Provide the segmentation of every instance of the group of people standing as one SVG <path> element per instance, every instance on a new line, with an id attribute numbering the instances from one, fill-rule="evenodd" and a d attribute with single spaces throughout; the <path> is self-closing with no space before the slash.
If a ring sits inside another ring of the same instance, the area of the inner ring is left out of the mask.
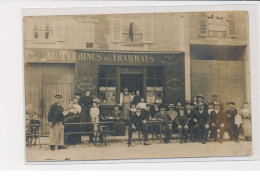
<path id="1" fill-rule="evenodd" d="M 131 146 L 133 131 L 139 131 L 143 133 L 144 141 L 144 145 L 148 145 L 148 121 L 161 121 L 161 130 L 164 136 L 164 142 L 169 143 L 173 133 L 177 133 L 181 143 L 185 143 L 189 140 L 193 142 L 199 141 L 204 144 L 208 141 L 209 133 L 211 138 L 222 143 L 224 132 L 227 131 L 231 140 L 238 141 L 240 131 L 248 141 L 251 137 L 251 113 L 248 102 L 243 102 L 243 108 L 239 112 L 235 107 L 235 102 L 228 102 L 228 109 L 224 111 L 224 105 L 217 100 L 217 95 L 213 95 L 213 102 L 206 104 L 202 95 L 200 95 L 192 99 L 191 102 L 185 102 L 184 104 L 180 101 L 175 104 L 164 105 L 162 104 L 149 104 L 145 103 L 145 99 L 140 96 L 140 91 L 137 91 L 135 97 L 128 92 L 128 88 L 124 88 L 123 92 L 120 95 L 120 104 L 114 106 L 114 110 L 111 112 L 111 116 L 115 119 L 113 128 L 116 136 L 125 136 L 127 124 L 128 128 L 128 146 Z M 51 124 L 50 129 L 50 146 L 51 150 L 55 150 L 55 145 L 60 149 L 64 149 L 64 132 L 76 131 L 80 131 L 80 134 L 70 134 L 66 136 L 66 144 L 76 144 L 81 142 L 81 135 L 89 135 L 89 143 L 93 143 L 94 133 L 99 129 L 98 125 L 100 117 L 100 112 L 97 101 L 90 96 L 90 90 L 86 90 L 84 95 L 76 94 L 68 109 L 64 110 L 61 104 L 62 95 L 55 95 L 56 101 L 50 108 L 48 116 L 48 120 Z M 159 124 L 151 124 L 153 132 L 158 136 L 160 129 Z M 99 135 L 100 142 L 103 142 L 103 137 Z M 68 123 L 82 123 L 79 125 L 73 125 Z M 65 121 L 68 125 L 64 127 Z M 218 129 L 220 133 L 218 137 Z"/>

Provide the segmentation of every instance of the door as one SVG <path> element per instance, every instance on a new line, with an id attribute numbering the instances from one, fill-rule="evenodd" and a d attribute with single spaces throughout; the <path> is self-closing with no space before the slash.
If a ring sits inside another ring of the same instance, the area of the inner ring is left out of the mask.
<path id="1" fill-rule="evenodd" d="M 141 74 L 121 74 L 120 77 L 120 84 L 121 90 L 122 92 L 124 88 L 128 88 L 129 92 L 131 93 L 137 91 L 135 90 L 140 90 L 141 95 L 143 96 L 143 75 Z"/>
<path id="2" fill-rule="evenodd" d="M 42 123 L 45 124 L 48 122 L 47 117 L 49 110 L 50 106 L 55 102 L 54 97 L 56 94 L 60 94 L 63 96 L 62 101 L 62 106 L 67 109 L 69 102 L 73 97 L 74 89 L 74 64 L 33 64 L 26 66 L 25 72 L 25 102 L 28 112 L 38 112 L 40 118 Z M 40 130 L 44 133 L 48 133 L 48 128 L 43 126 Z"/>

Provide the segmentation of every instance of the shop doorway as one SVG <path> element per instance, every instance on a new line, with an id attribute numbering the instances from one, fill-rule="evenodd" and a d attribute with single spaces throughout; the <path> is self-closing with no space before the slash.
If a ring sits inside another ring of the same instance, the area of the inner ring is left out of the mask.
<path id="1" fill-rule="evenodd" d="M 141 95 L 143 96 L 143 75 L 141 74 L 121 74 L 120 81 L 121 91 L 123 91 L 123 88 L 128 88 L 130 93 L 137 91 L 135 90 L 140 90 Z"/>

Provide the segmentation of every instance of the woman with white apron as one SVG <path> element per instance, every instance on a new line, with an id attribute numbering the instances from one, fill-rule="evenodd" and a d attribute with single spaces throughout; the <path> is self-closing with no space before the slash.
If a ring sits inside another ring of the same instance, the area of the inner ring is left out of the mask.
<path id="1" fill-rule="evenodd" d="M 249 107 L 249 103 L 248 102 L 244 102 L 243 105 L 243 109 L 240 110 L 240 114 L 242 119 L 242 136 L 247 140 L 252 137 L 252 133 L 251 116 L 251 111 Z"/>

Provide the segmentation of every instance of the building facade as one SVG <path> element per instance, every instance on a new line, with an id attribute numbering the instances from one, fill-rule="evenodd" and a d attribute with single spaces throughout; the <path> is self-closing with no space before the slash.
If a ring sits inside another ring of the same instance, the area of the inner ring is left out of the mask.
<path id="1" fill-rule="evenodd" d="M 25 90 L 26 112 L 37 111 L 45 122 L 50 106 L 53 102 L 54 94 L 62 94 L 64 107 L 68 106 L 69 100 L 73 99 L 74 93 L 81 93 L 86 89 L 91 89 L 91 96 L 100 98 L 102 106 L 108 108 L 119 102 L 119 95 L 124 87 L 128 87 L 130 91 L 140 90 L 143 97 L 150 103 L 174 103 L 179 100 L 184 102 L 199 94 L 204 94 L 206 103 L 211 101 L 211 94 L 218 94 L 223 102 L 231 100 L 241 103 L 250 99 L 249 91 L 248 32 L 247 12 L 205 12 L 201 13 L 166 13 L 144 14 L 102 15 L 24 17 L 24 44 Z"/>

